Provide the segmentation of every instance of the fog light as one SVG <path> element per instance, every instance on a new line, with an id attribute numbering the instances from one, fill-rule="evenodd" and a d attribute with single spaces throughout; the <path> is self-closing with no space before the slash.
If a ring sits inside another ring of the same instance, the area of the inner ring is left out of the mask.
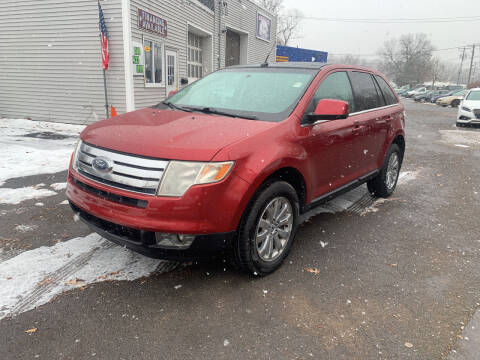
<path id="1" fill-rule="evenodd" d="M 189 247 L 193 242 L 196 236 L 192 235 L 183 234 L 163 233 L 159 233 L 155 233 L 156 243 L 158 247 L 166 248 L 185 249 Z"/>

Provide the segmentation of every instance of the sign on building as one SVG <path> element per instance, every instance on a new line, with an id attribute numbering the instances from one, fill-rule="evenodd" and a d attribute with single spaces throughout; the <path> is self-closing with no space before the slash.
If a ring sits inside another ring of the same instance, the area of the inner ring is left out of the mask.
<path id="1" fill-rule="evenodd" d="M 272 20 L 266 16 L 263 15 L 259 13 L 257 13 L 257 24 L 256 35 L 257 37 L 266 41 L 270 41 L 271 39 L 271 28 Z"/>
<path id="2" fill-rule="evenodd" d="M 144 74 L 144 67 L 145 61 L 144 50 L 141 42 L 132 42 L 132 57 L 133 75 L 136 76 L 143 76 Z"/>
<path id="3" fill-rule="evenodd" d="M 138 9 L 138 28 L 146 30 L 155 33 L 164 37 L 167 37 L 168 32 L 167 21 L 160 17 L 150 13 L 142 9 Z"/>

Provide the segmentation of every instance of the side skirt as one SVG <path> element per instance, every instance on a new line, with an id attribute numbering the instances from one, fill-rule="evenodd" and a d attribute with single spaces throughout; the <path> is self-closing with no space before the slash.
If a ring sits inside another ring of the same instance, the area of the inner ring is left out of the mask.
<path id="1" fill-rule="evenodd" d="M 347 192 L 359 186 L 377 176 L 380 171 L 381 170 L 377 169 L 367 174 L 362 176 L 355 180 L 340 187 L 317 198 L 313 199 L 310 203 L 305 205 L 302 210 L 302 214 L 313 209 L 318 206 L 323 204 L 342 194 Z"/>

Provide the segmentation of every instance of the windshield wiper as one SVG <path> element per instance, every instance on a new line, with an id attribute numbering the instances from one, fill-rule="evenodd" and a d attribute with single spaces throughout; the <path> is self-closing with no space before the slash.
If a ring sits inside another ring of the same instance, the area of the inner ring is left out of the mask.
<path id="1" fill-rule="evenodd" d="M 237 118 L 242 118 L 252 120 L 256 120 L 259 118 L 258 117 L 251 115 L 253 116 L 246 115 L 242 115 L 234 113 L 222 111 L 211 107 L 205 107 L 201 108 L 191 108 L 192 110 L 202 112 L 208 114 L 213 114 L 227 116 Z"/>
<path id="2" fill-rule="evenodd" d="M 176 105 L 168 101 L 162 101 L 162 104 L 166 105 L 172 109 L 174 110 L 178 110 L 188 112 L 192 112 L 193 110 L 189 108 L 184 107 Z"/>

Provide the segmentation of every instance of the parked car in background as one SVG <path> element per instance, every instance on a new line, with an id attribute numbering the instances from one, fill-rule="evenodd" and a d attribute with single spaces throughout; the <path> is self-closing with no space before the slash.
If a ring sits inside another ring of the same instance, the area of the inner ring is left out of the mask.
<path id="1" fill-rule="evenodd" d="M 401 91 L 398 91 L 397 94 L 399 96 L 406 97 L 406 96 L 408 92 L 409 91 L 410 91 L 409 89 L 405 89 Z"/>
<path id="2" fill-rule="evenodd" d="M 450 92 L 447 90 L 428 90 L 427 92 L 423 94 L 417 95 L 414 97 L 414 101 L 419 102 L 431 102 L 433 97 L 444 95 Z"/>
<path id="3" fill-rule="evenodd" d="M 405 97 L 410 98 L 414 97 L 414 96 L 423 94 L 427 92 L 427 88 L 425 87 L 419 87 L 412 90 L 408 91 Z"/>
<path id="4" fill-rule="evenodd" d="M 389 197 L 395 189 L 404 156 L 405 142 L 405 109 L 382 74 L 362 67 L 293 63 L 232 66 L 212 73 L 194 82 L 158 105 L 117 116 L 88 126 L 81 134 L 70 164 L 66 194 L 75 213 L 96 232 L 116 243 L 151 257 L 179 260 L 198 259 L 208 260 L 216 254 L 228 252 L 241 269 L 252 274 L 266 275 L 279 267 L 291 249 L 300 220 L 301 214 L 364 182 L 371 193 L 381 197 Z"/>
<path id="5" fill-rule="evenodd" d="M 408 85 L 401 86 L 403 87 L 396 88 L 394 89 L 396 93 L 400 95 L 400 93 L 404 93 L 410 90 L 411 89 L 410 85 L 406 84 Z"/>
<path id="6" fill-rule="evenodd" d="M 439 98 L 436 102 L 436 104 L 444 107 L 448 106 L 457 107 L 460 103 L 467 92 L 467 90 L 464 90 L 456 92 L 449 96 Z"/>
<path id="7" fill-rule="evenodd" d="M 464 99 L 460 104 L 457 116 L 456 126 L 463 126 L 476 124 L 480 124 L 480 88 L 473 88 L 468 91 Z"/>
<path id="8" fill-rule="evenodd" d="M 437 100 L 443 97 L 450 96 L 457 92 L 459 92 L 459 90 L 443 90 L 441 91 L 446 91 L 445 93 L 437 95 L 432 97 L 431 100 L 432 103 L 436 103 Z"/>

